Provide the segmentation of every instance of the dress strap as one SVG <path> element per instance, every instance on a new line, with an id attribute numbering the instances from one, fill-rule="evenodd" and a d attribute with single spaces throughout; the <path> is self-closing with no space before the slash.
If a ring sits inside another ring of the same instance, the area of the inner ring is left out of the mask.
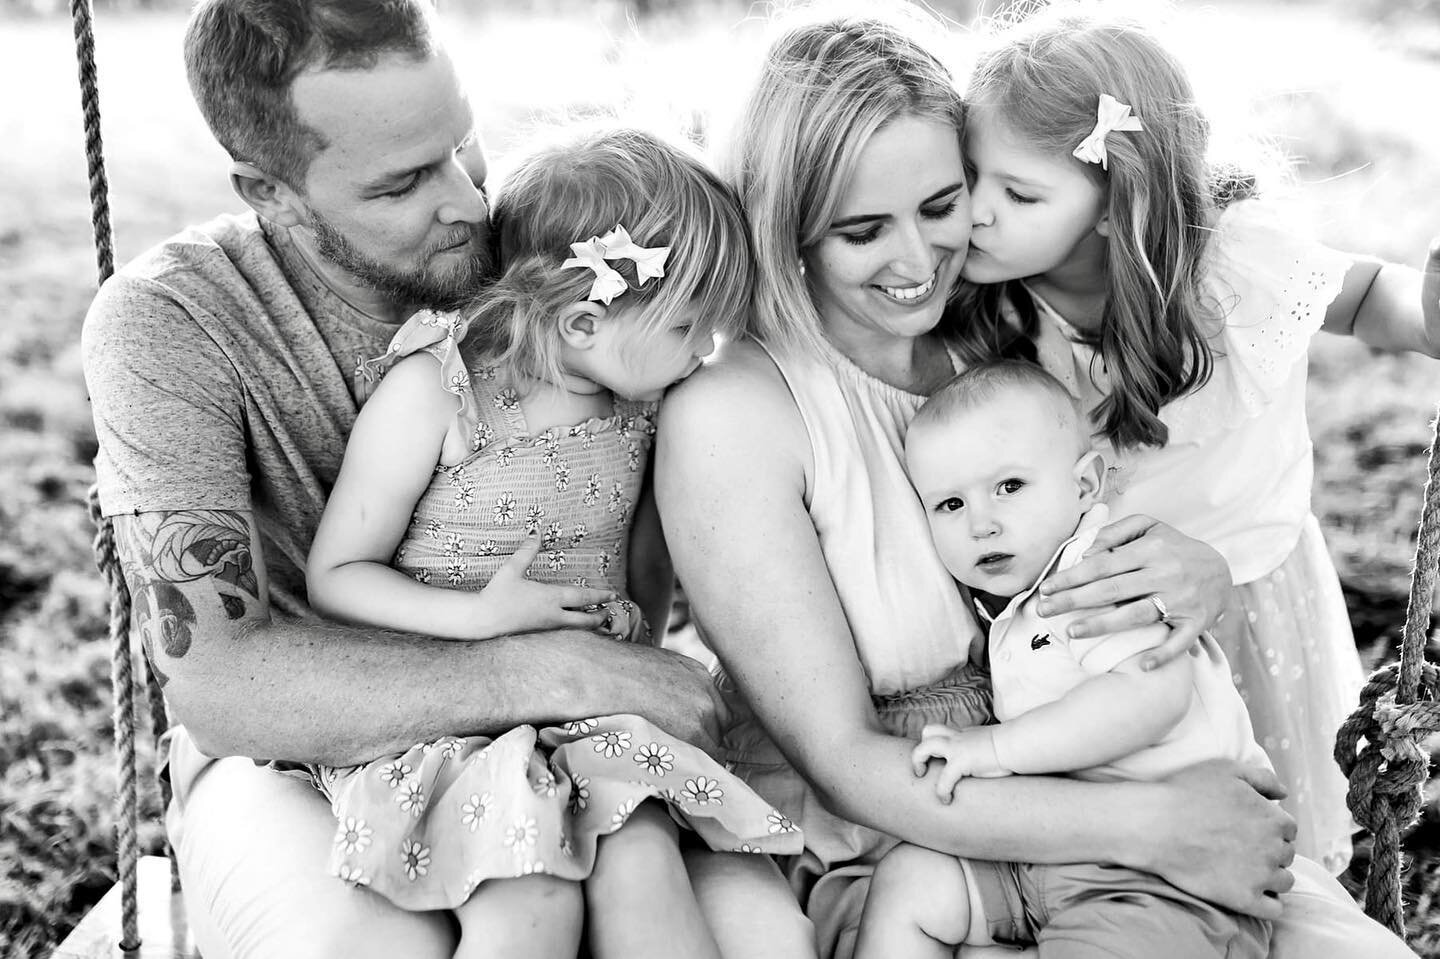
<path id="1" fill-rule="evenodd" d="M 418 311 L 405 321 L 392 338 L 384 354 L 361 362 L 356 370 L 356 388 L 362 402 L 374 392 L 385 372 L 401 358 L 419 352 L 427 352 L 439 360 L 441 387 L 456 397 L 458 404 L 456 415 L 464 435 L 476 436 L 478 420 L 472 396 L 471 376 L 461 353 L 460 344 L 469 331 L 469 319 L 454 311 L 438 311 L 426 309 Z"/>

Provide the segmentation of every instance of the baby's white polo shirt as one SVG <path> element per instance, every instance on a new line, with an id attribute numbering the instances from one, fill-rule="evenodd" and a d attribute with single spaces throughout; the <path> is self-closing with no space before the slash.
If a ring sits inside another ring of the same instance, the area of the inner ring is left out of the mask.
<path id="1" fill-rule="evenodd" d="M 1110 517 L 1108 507 L 1098 503 L 1082 516 L 1074 535 L 1060 546 L 1033 585 L 1012 599 L 1000 616 L 990 621 L 988 647 L 996 719 L 1002 723 L 1063 697 L 1089 677 L 1111 671 L 1122 662 L 1161 643 L 1169 629 L 1162 623 L 1102 636 L 1071 639 L 1065 629 L 1080 613 L 1043 617 L 1036 612 L 1038 583 L 1052 572 L 1075 566 Z M 1111 763 L 1070 773 L 1081 779 L 1147 781 L 1159 779 L 1195 763 L 1220 757 L 1271 767 L 1267 757 L 1255 741 L 1248 713 L 1234 685 L 1227 660 L 1215 641 L 1207 632 L 1189 654 L 1194 691 L 1188 712 L 1161 741 Z"/>

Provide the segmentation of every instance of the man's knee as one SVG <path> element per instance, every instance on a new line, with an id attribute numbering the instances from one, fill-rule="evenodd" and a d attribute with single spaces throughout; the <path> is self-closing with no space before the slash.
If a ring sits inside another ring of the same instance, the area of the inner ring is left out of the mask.
<path id="1" fill-rule="evenodd" d="M 457 933 L 445 914 L 405 912 L 371 891 L 351 887 L 328 873 L 327 863 L 336 827 L 327 802 L 303 781 L 255 766 L 245 759 L 225 759 L 211 764 L 188 789 L 183 809 L 172 810 L 171 823 L 185 889 L 185 899 L 198 947 L 208 959 L 245 959 L 283 955 L 300 957 L 392 955 L 448 957 L 453 954 Z"/>

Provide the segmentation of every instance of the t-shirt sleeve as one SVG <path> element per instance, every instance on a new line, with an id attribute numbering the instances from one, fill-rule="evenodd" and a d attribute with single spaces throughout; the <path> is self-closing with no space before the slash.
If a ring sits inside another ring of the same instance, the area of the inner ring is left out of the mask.
<path id="1" fill-rule="evenodd" d="M 96 469 L 105 514 L 182 509 L 249 509 L 250 503 L 243 388 L 232 363 L 177 296 L 157 282 L 119 274 L 104 285 L 91 305 L 82 332 L 82 357 L 98 442 Z"/>
<path id="2" fill-rule="evenodd" d="M 1157 623 L 1134 629 L 1081 639 L 1066 639 L 1068 646 L 1075 659 L 1086 672 L 1092 675 L 1107 673 L 1126 660 L 1140 653 L 1157 647 L 1168 636 L 1169 628 L 1162 624 Z"/>

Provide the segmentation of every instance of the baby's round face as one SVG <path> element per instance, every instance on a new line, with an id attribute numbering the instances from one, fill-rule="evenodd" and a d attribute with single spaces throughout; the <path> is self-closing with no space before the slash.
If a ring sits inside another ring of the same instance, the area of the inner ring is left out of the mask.
<path id="1" fill-rule="evenodd" d="M 1012 597 L 1032 586 L 1061 543 L 1073 534 L 1081 515 L 1093 502 L 1093 488 L 1082 480 L 1089 446 L 1071 414 L 1066 416 L 1058 403 L 1037 389 L 1013 389 L 962 412 L 912 427 L 905 444 L 909 476 L 921 499 L 937 551 L 952 576 L 969 587 L 1000 597 Z"/>

